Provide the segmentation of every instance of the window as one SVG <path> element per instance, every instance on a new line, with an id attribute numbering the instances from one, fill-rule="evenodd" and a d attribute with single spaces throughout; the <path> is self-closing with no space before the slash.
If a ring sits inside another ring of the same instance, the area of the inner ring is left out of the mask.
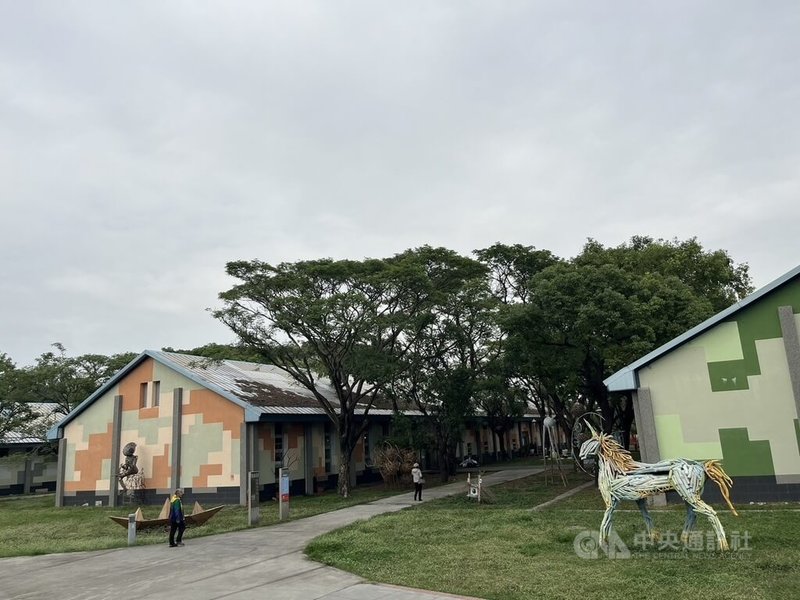
<path id="1" fill-rule="evenodd" d="M 279 479 L 279 470 L 283 465 L 284 452 L 283 447 L 283 428 L 281 423 L 274 423 L 274 472 L 276 483 Z"/>
<path id="2" fill-rule="evenodd" d="M 147 381 L 140 384 L 140 389 L 139 408 L 145 408 L 147 405 L 148 385 Z"/>
<path id="3" fill-rule="evenodd" d="M 324 433 L 324 450 L 325 472 L 330 474 L 332 467 L 332 463 L 331 428 L 330 423 L 326 423 Z"/>
<path id="4" fill-rule="evenodd" d="M 364 450 L 364 459 L 366 467 L 371 465 L 371 458 L 369 438 L 369 433 L 368 429 L 365 433 L 363 440 Z"/>
<path id="5" fill-rule="evenodd" d="M 467 455 L 470 456 L 472 455 L 472 443 L 467 443 Z"/>
<path id="6" fill-rule="evenodd" d="M 282 424 L 276 423 L 274 426 L 274 433 L 275 437 L 274 442 L 274 459 L 278 466 L 282 465 L 283 459 L 283 429 Z"/>
<path id="7" fill-rule="evenodd" d="M 158 407 L 160 403 L 160 381 L 153 381 L 153 387 L 151 403 L 151 407 Z"/>

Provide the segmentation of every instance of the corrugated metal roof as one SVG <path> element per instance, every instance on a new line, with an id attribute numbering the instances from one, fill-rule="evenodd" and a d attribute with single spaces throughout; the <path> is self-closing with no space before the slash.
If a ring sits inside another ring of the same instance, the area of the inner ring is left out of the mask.
<path id="1" fill-rule="evenodd" d="M 622 391 L 633 390 L 638 387 L 638 378 L 637 371 L 641 368 L 689 341 L 753 303 L 800 275 L 800 265 L 748 296 L 737 303 L 715 315 L 646 355 L 616 372 L 606 379 L 604 383 L 609 391 Z"/>
<path id="2" fill-rule="evenodd" d="M 63 414 L 59 412 L 59 406 L 57 403 L 37 402 L 32 402 L 27 404 L 35 416 L 30 422 L 25 431 L 17 431 L 7 432 L 0 440 L 0 444 L 35 444 L 44 443 L 47 439 L 32 435 L 30 431 L 45 430 L 54 425 Z"/>
<path id="3" fill-rule="evenodd" d="M 310 390 L 301 385 L 285 372 L 275 366 L 241 361 L 217 360 L 183 354 L 153 351 L 148 354 L 166 364 L 172 364 L 193 374 L 195 378 L 218 387 L 256 407 L 264 406 L 286 408 L 319 407 L 319 403 Z M 317 389 L 331 403 L 338 405 L 334 389 L 324 380 L 317 380 Z"/>
<path id="4" fill-rule="evenodd" d="M 148 357 L 182 374 L 193 381 L 216 392 L 244 408 L 246 421 L 258 421 L 262 415 L 309 416 L 324 416 L 326 413 L 313 393 L 293 379 L 288 373 L 272 365 L 233 360 L 220 360 L 178 353 L 148 350 L 144 352 L 116 374 L 104 385 L 78 406 L 63 420 L 47 433 L 50 440 L 59 437 L 64 426 L 95 400 L 104 394 L 129 372 Z M 339 404 L 334 388 L 325 378 L 317 378 L 316 383 L 317 390 L 336 408 Z M 391 416 L 395 413 L 388 399 L 379 397 L 368 413 L 377 416 Z M 402 406 L 404 413 L 413 416 L 422 416 L 421 411 Z M 364 405 L 359 405 L 354 414 L 364 415 Z"/>

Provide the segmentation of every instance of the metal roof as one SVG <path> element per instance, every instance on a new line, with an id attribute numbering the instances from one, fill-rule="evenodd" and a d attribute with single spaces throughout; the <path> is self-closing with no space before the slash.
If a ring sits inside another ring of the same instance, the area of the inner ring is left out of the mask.
<path id="1" fill-rule="evenodd" d="M 39 444 L 44 443 L 46 439 L 31 434 L 32 430 L 41 430 L 54 425 L 57 421 L 59 416 L 64 416 L 59 411 L 60 407 L 58 403 L 40 402 L 32 402 L 27 404 L 34 415 L 25 431 L 11 431 L 6 433 L 0 440 L 0 444 L 4 445 L 19 444 Z"/>
<path id="2" fill-rule="evenodd" d="M 603 381 L 609 391 L 622 391 L 633 390 L 638 387 L 638 370 L 689 341 L 753 303 L 792 280 L 800 274 L 800 264 L 793 269 L 735 304 L 720 312 L 710 318 L 632 363 L 621 369 Z"/>
<path id="3" fill-rule="evenodd" d="M 297 382 L 287 373 L 272 365 L 232 360 L 221 360 L 191 355 L 169 352 L 146 350 L 118 372 L 107 382 L 79 405 L 59 423 L 48 431 L 48 439 L 60 438 L 64 426 L 114 386 L 128 373 L 146 359 L 150 358 L 174 370 L 200 385 L 213 391 L 244 408 L 246 422 L 260 421 L 262 415 L 321 416 L 327 415 L 311 391 Z M 326 379 L 320 377 L 315 381 L 318 392 L 328 400 L 335 408 L 339 403 L 334 389 Z M 378 416 L 393 415 L 394 411 L 379 404 L 370 410 L 370 414 Z M 420 415 L 419 411 L 405 410 L 408 415 Z M 356 409 L 356 414 L 364 415 L 364 407 Z"/>
<path id="4" fill-rule="evenodd" d="M 172 369 L 198 384 L 215 392 L 245 409 L 245 422 L 256 422 L 261 420 L 262 415 L 312 417 L 327 415 L 312 391 L 297 382 L 286 372 L 272 365 L 233 360 L 222 360 L 177 353 L 147 350 L 128 364 L 48 432 L 48 439 L 57 439 L 62 435 L 63 427 L 114 386 L 128 373 L 146 359 L 150 358 Z M 336 408 L 340 405 L 333 387 L 326 378 L 318 378 L 315 382 L 318 392 Z M 390 416 L 395 413 L 387 400 L 378 398 L 378 402 L 369 410 L 369 414 L 376 416 Z M 403 407 L 403 413 L 412 416 L 423 416 L 419 410 Z M 355 415 L 365 415 L 365 405 L 357 405 Z"/>

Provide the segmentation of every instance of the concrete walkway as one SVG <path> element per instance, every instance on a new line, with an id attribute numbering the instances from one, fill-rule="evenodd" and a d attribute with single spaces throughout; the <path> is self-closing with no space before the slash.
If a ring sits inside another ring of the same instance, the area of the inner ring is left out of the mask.
<path id="1" fill-rule="evenodd" d="M 165 544 L 100 551 L 0 559 L 0 599 L 60 599 L 103 600 L 113 598 L 128 600 L 159 599 L 185 599 L 199 600 L 224 599 L 238 600 L 270 598 L 280 600 L 432 600 L 460 597 L 386 585 L 369 584 L 352 574 L 308 560 L 301 550 L 314 538 L 324 533 L 376 515 L 398 511 L 414 505 L 411 492 L 283 524 L 193 539 L 190 531 L 184 547 L 170 548 Z M 492 485 L 533 475 L 543 470 L 537 467 L 496 472 L 484 476 L 484 485 Z M 465 491 L 464 481 L 425 490 L 425 502 Z"/>

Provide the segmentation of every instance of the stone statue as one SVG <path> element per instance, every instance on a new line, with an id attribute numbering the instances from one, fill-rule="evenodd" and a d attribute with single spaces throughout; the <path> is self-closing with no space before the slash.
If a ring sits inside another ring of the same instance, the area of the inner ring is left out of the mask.
<path id="1" fill-rule="evenodd" d="M 120 464 L 117 475 L 120 483 L 124 491 L 128 492 L 128 487 L 126 484 L 126 480 L 139 472 L 137 465 L 138 458 L 134 453 L 136 449 L 136 442 L 131 442 L 126 444 L 122 452 L 125 457 L 125 461 Z"/>

